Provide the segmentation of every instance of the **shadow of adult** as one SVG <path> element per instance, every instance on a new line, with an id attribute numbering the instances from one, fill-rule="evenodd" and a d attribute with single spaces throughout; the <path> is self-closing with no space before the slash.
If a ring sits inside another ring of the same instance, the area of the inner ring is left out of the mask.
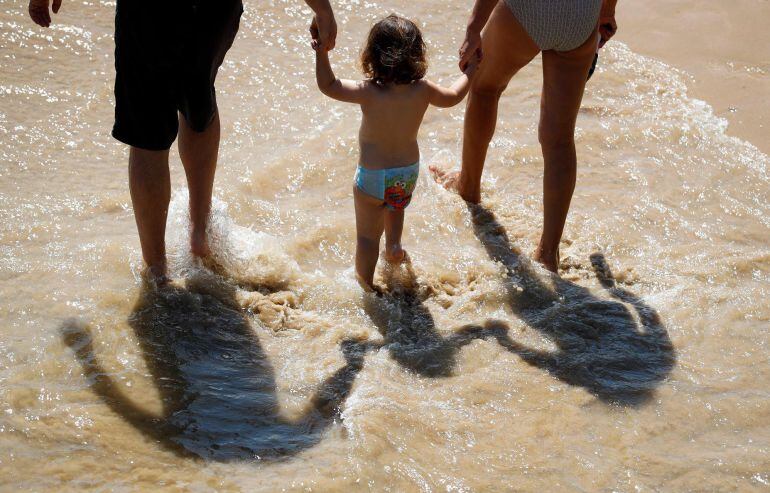
<path id="1" fill-rule="evenodd" d="M 476 339 L 481 339 L 496 333 L 496 329 L 490 330 L 475 325 L 463 326 L 447 337 L 437 331 L 434 320 L 419 291 L 416 276 L 409 260 L 400 266 L 386 268 L 384 274 L 388 289 L 380 296 L 366 294 L 364 298 L 364 307 L 366 312 L 384 338 L 384 344 L 393 360 L 406 369 L 422 376 L 434 378 L 451 376 L 455 369 L 458 350 Z"/>
<path id="2" fill-rule="evenodd" d="M 488 333 L 493 333 L 502 346 L 521 357 L 528 364 L 544 369 L 568 384 L 583 387 L 604 401 L 627 405 L 640 404 L 649 398 L 655 389 L 673 369 L 676 359 L 674 348 L 657 312 L 634 294 L 618 286 L 603 255 L 595 252 L 590 258 L 595 274 L 611 299 L 599 298 L 588 289 L 559 277 L 538 272 L 526 256 L 510 243 L 506 231 L 490 210 L 478 205 L 469 205 L 476 235 L 485 248 L 490 258 L 502 264 L 506 271 L 505 281 L 508 303 L 515 314 L 554 343 L 557 349 L 549 351 L 532 348 L 513 340 L 503 322 L 488 322 L 485 326 Z"/>
<path id="3" fill-rule="evenodd" d="M 321 440 L 323 432 L 338 416 L 340 407 L 350 392 L 355 377 L 362 368 L 367 345 L 348 340 L 340 345 L 347 363 L 322 383 L 299 418 L 289 419 L 283 416 L 277 398 L 274 372 L 255 332 L 235 299 L 235 288 L 217 276 L 208 276 L 202 279 L 189 279 L 185 287 L 169 286 L 159 290 L 143 289 L 128 321 L 135 333 L 148 369 L 162 399 L 162 410 L 158 415 L 149 412 L 127 395 L 102 366 L 95 352 L 90 329 L 71 321 L 62 328 L 63 341 L 74 350 L 93 391 L 116 413 L 137 429 L 165 448 L 182 456 L 224 461 L 286 457 L 313 446 Z"/>

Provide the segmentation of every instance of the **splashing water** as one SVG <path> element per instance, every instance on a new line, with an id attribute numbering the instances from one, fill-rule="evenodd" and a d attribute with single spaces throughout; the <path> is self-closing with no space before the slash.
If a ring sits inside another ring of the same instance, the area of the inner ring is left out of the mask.
<path id="1" fill-rule="evenodd" d="M 223 138 L 209 233 L 216 273 L 189 257 L 187 198 L 179 159 L 172 151 L 172 196 L 166 241 L 175 285 L 165 293 L 145 292 L 135 274 L 141 264 L 125 176 L 125 148 L 111 140 L 112 2 L 66 4 L 52 31 L 32 29 L 19 1 L 0 8 L 0 163 L 0 271 L 3 299 L 0 350 L 0 475 L 4 489 L 193 489 L 197 491 L 298 491 L 703 490 L 760 490 L 766 485 L 770 414 L 767 361 L 770 284 L 770 186 L 767 157 L 750 144 L 725 134 L 726 122 L 687 93 L 684 73 L 613 42 L 604 49 L 578 120 L 578 184 L 562 246 L 563 276 L 557 279 L 527 260 L 540 231 L 542 162 L 536 132 L 541 73 L 538 60 L 515 77 L 501 100 L 499 123 L 485 169 L 482 207 L 470 208 L 431 181 L 424 168 L 406 218 L 405 243 L 413 262 L 410 270 L 378 272 L 377 281 L 395 288 L 382 298 L 362 294 L 353 279 L 354 227 L 351 193 L 359 110 L 326 99 L 314 89 L 312 55 L 305 39 L 307 12 L 295 1 L 247 8 L 239 36 L 217 79 Z M 431 1 L 392 4 L 337 1 L 341 34 L 331 59 L 341 77 L 357 77 L 354 62 L 370 21 L 391 9 L 419 20 L 430 47 L 431 78 L 447 80 L 454 74 L 462 7 Z M 423 164 L 458 165 L 463 109 L 429 110 L 420 137 Z"/>

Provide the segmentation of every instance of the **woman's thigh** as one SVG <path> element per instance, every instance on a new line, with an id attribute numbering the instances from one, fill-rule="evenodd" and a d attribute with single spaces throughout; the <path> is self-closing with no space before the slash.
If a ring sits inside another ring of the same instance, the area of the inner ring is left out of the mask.
<path id="1" fill-rule="evenodd" d="M 529 63 L 538 53 L 539 49 L 507 6 L 501 1 L 496 6 L 482 33 L 482 44 L 483 58 L 472 84 L 475 90 L 491 90 L 502 91 L 516 72 Z"/>
<path id="2" fill-rule="evenodd" d="M 570 142 L 574 137 L 574 130 L 577 116 L 581 103 L 589 71 L 598 42 L 596 29 L 582 45 L 575 49 L 567 52 L 561 52 L 550 50 L 543 52 L 543 88 L 541 100 L 540 129 L 541 142 L 556 144 Z"/>

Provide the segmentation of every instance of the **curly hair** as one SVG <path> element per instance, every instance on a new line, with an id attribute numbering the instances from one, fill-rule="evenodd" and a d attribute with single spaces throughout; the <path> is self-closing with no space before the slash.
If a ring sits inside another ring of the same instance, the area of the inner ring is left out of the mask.
<path id="1" fill-rule="evenodd" d="M 374 24 L 369 33 L 367 41 L 361 55 L 361 64 L 364 75 L 375 82 L 381 84 L 393 83 L 400 84 L 406 84 L 424 77 L 427 69 L 426 48 L 420 29 L 411 21 L 399 16 L 392 14 Z"/>

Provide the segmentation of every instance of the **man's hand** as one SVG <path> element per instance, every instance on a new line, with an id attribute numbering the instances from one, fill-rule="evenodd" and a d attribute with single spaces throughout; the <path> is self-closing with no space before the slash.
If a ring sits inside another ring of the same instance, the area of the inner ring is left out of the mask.
<path id="1" fill-rule="evenodd" d="M 37 24 L 43 27 L 49 27 L 51 23 L 51 18 L 49 10 L 50 0 L 30 0 L 28 9 L 31 19 Z M 62 0 L 53 0 L 52 5 L 52 9 L 54 13 L 58 13 L 62 2 Z"/>
<path id="2" fill-rule="evenodd" d="M 599 32 L 601 38 L 599 44 L 600 48 L 613 37 L 617 30 L 617 24 L 615 18 L 615 7 L 616 1 L 608 0 L 603 0 L 599 18 Z"/>
<path id="3" fill-rule="evenodd" d="M 481 61 L 482 57 L 481 37 L 479 31 L 469 28 L 466 32 L 466 36 L 459 50 L 459 55 L 460 59 L 459 64 L 460 69 L 464 72 L 470 63 L 475 59 L 477 63 Z"/>
<path id="4" fill-rule="evenodd" d="M 315 14 L 309 29 L 312 40 L 311 44 L 314 49 L 321 49 L 325 51 L 331 50 L 335 47 L 337 31 L 337 27 L 333 13 L 330 11 Z"/>

